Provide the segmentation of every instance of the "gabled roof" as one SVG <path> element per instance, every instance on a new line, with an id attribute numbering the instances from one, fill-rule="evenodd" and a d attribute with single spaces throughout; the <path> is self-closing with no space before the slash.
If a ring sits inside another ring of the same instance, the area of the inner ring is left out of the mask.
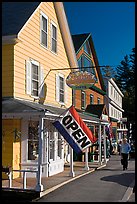
<path id="1" fill-rule="evenodd" d="M 102 114 L 105 107 L 105 104 L 91 104 L 87 105 L 87 106 L 85 111 L 96 115 L 100 118 Z"/>
<path id="2" fill-rule="evenodd" d="M 16 35 L 17 40 L 19 38 L 18 34 L 25 24 L 41 3 L 47 3 L 45 2 L 2 2 L 2 32 L 3 40 L 4 42 L 4 37 L 10 37 L 14 39 Z M 61 31 L 62 37 L 66 51 L 70 66 L 72 67 L 76 67 L 78 66 L 77 63 L 75 52 L 73 44 L 72 39 L 68 25 L 67 19 L 65 14 L 64 7 L 62 2 L 53 2 L 60 29 Z"/>
<path id="3" fill-rule="evenodd" d="M 90 43 L 91 50 L 94 60 L 97 72 L 100 80 L 101 86 L 103 91 L 106 91 L 105 85 L 104 84 L 103 77 L 101 73 L 98 60 L 94 46 L 94 45 L 91 34 L 89 33 L 86 33 L 82 34 L 78 34 L 72 35 L 73 42 L 76 54 L 77 54 L 87 40 L 89 40 L 89 45 Z M 92 90 L 92 87 L 91 88 Z"/>
<path id="4" fill-rule="evenodd" d="M 90 35 L 90 33 L 86 33 L 82 34 L 72 35 L 72 39 L 74 44 L 74 47 L 76 52 L 76 54 L 83 45 Z"/>
<path id="5" fill-rule="evenodd" d="M 14 35 L 18 34 L 18 33 L 23 26 L 35 10 L 38 6 L 41 3 L 39 2 L 35 2 L 31 1 L 33 2 L 2 2 L 2 36 L 10 35 Z"/>

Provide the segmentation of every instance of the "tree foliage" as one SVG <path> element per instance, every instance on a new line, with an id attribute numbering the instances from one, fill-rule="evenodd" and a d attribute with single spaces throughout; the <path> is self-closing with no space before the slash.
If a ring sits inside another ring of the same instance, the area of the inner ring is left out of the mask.
<path id="1" fill-rule="evenodd" d="M 102 70 L 102 75 L 104 79 L 107 78 L 105 79 L 114 78 L 116 74 L 116 71 L 114 70 L 115 69 L 110 66 L 105 66 L 107 67 L 103 67 Z"/>
<path id="2" fill-rule="evenodd" d="M 124 111 L 123 115 L 126 117 L 128 117 L 130 121 L 134 121 L 135 119 L 135 47 L 134 49 L 133 47 L 132 52 L 130 55 L 126 55 L 123 60 L 122 60 L 120 65 L 116 67 L 116 70 L 115 81 L 117 85 L 120 89 L 124 95 L 123 102 L 123 107 Z"/>

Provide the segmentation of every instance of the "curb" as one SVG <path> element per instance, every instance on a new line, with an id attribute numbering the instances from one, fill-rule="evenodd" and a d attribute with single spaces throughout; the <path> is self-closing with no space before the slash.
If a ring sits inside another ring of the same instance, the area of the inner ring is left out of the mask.
<path id="1" fill-rule="evenodd" d="M 68 180 L 53 187 L 42 192 L 40 192 L 40 197 L 36 199 L 35 199 L 31 202 L 38 200 L 45 195 L 46 195 L 51 192 L 68 183 L 81 177 L 93 172 L 106 166 L 106 164 L 102 165 L 98 167 L 91 170 L 89 170 L 89 171 L 74 177 Z"/>
<path id="2" fill-rule="evenodd" d="M 127 202 L 132 194 L 133 193 L 133 189 L 135 185 L 135 181 L 133 181 L 127 189 L 122 199 L 123 200 L 118 201 L 121 202 Z"/>
<path id="3" fill-rule="evenodd" d="M 53 187 L 42 192 L 40 192 L 40 198 L 45 195 L 53 191 L 66 184 L 74 180 L 76 180 L 76 179 L 88 174 L 93 172 L 96 170 L 94 169 L 91 170 L 87 172 L 74 177 L 68 180 Z"/>

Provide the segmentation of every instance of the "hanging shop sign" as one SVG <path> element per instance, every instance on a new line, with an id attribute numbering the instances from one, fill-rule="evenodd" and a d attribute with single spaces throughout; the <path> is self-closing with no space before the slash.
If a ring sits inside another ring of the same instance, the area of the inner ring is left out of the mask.
<path id="1" fill-rule="evenodd" d="M 75 72 L 71 72 L 66 79 L 66 83 L 70 88 L 75 89 L 87 89 L 93 85 L 94 83 L 95 85 L 96 79 L 95 75 L 89 72 L 85 71 L 77 71 Z"/>
<path id="2" fill-rule="evenodd" d="M 97 139 L 83 121 L 80 117 L 76 110 L 75 110 L 74 106 L 72 106 L 64 113 L 62 118 L 58 118 L 53 124 L 60 133 L 73 149 L 78 154 L 83 151 L 88 147 L 92 145 L 93 143 L 97 141 Z"/>

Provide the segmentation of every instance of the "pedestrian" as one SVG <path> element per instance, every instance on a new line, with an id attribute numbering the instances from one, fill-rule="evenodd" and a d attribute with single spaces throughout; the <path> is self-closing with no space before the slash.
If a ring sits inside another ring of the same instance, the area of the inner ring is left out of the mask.
<path id="1" fill-rule="evenodd" d="M 122 162 L 121 162 L 123 166 L 123 170 L 127 169 L 128 165 L 128 159 L 129 153 L 131 149 L 130 144 L 128 143 L 126 138 L 123 138 L 123 140 L 121 146 L 121 156 Z"/>

